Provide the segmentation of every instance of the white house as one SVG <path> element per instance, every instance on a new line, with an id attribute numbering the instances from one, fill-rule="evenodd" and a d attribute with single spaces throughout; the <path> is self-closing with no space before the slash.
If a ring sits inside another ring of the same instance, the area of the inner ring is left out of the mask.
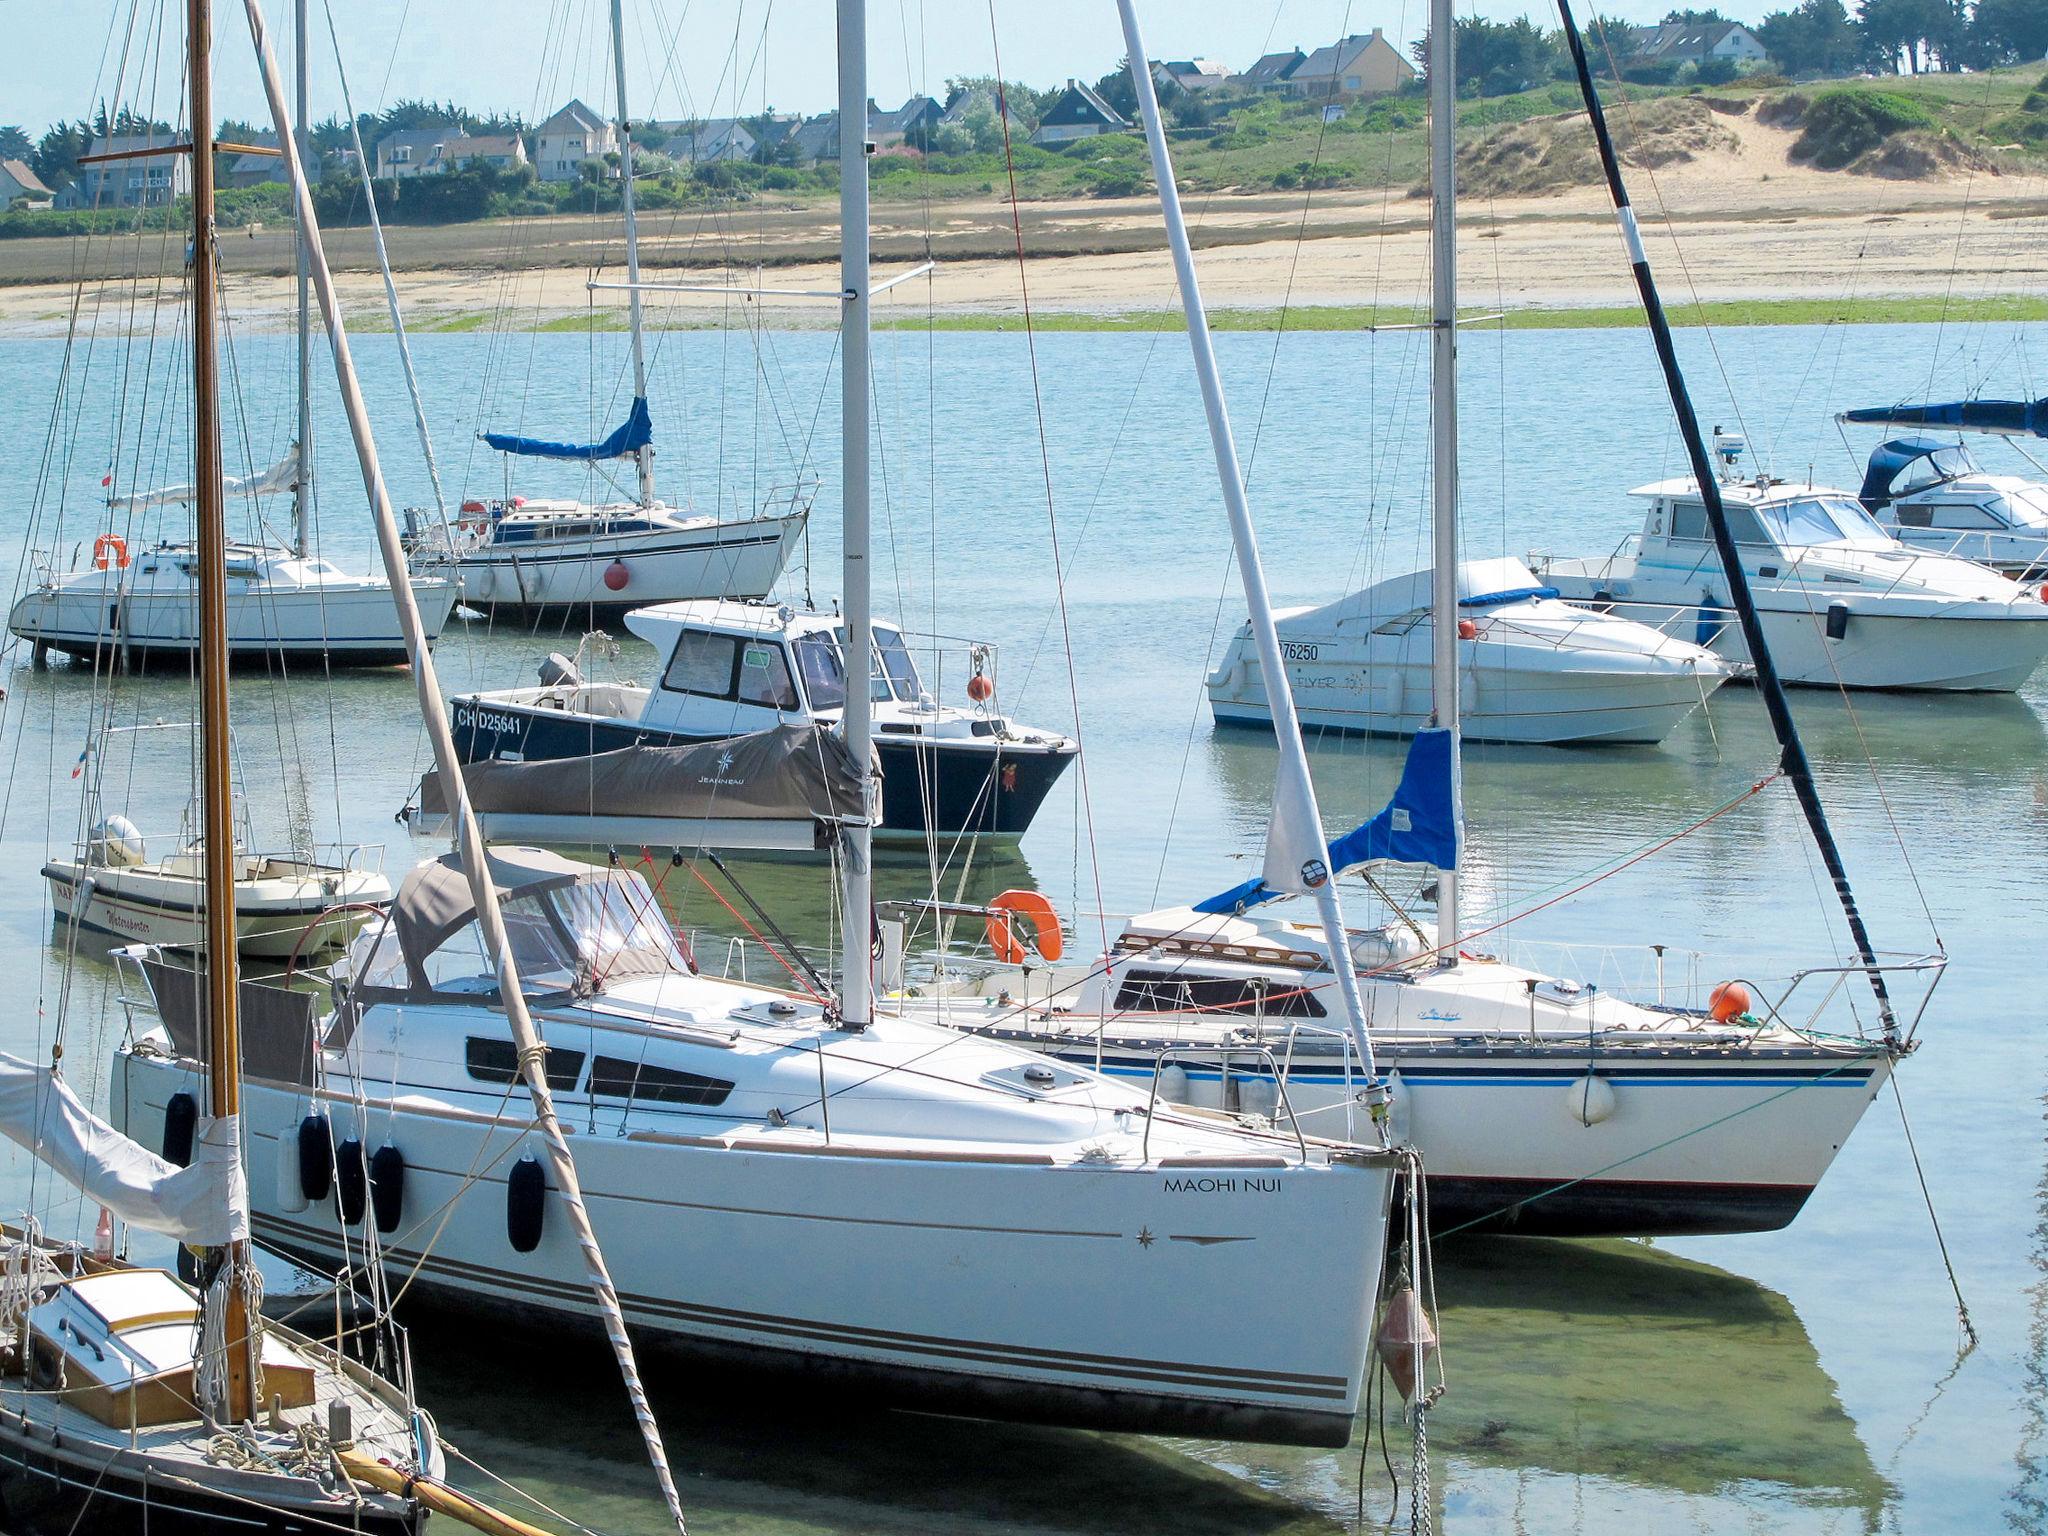
<path id="1" fill-rule="evenodd" d="M 458 167 L 471 164 L 482 164 L 498 170 L 513 170 L 530 163 L 521 135 L 514 133 L 501 135 L 466 135 L 449 141 L 445 148 L 445 155 L 451 166 Z"/>
<path id="2" fill-rule="evenodd" d="M 583 162 L 617 153 L 619 147 L 615 127 L 578 100 L 572 100 L 535 129 L 536 149 L 534 159 L 540 181 L 561 182 L 577 180 Z"/>
<path id="3" fill-rule="evenodd" d="M 1156 88 L 1169 94 L 1172 89 L 1199 91 L 1226 84 L 1231 77 L 1227 66 L 1208 58 L 1172 61 L 1152 61 L 1150 65 Z"/>
<path id="4" fill-rule="evenodd" d="M 190 192 L 190 166 L 186 156 L 176 153 L 161 153 L 145 157 L 78 166 L 78 179 L 66 187 L 58 199 L 61 206 L 76 208 L 163 206 Z M 166 149 L 177 141 L 176 135 L 117 135 L 87 143 L 87 154 L 119 154 L 145 149 Z"/>
<path id="5" fill-rule="evenodd" d="M 1739 23 L 1722 21 L 1710 23 L 1668 23 L 1644 29 L 1639 33 L 1633 55 L 1636 60 L 1694 63 L 1710 58 L 1729 59 L 1739 64 L 1760 62 L 1767 57 L 1767 52 L 1751 30 Z"/>
<path id="6" fill-rule="evenodd" d="M 0 211 L 19 205 L 28 208 L 48 208 L 52 204 L 53 194 L 24 162 L 18 159 L 0 159 Z"/>

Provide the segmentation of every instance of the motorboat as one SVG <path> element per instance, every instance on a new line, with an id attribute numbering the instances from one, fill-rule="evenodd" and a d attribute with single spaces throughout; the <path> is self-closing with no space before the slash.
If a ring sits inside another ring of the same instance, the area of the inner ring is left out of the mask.
<path id="1" fill-rule="evenodd" d="M 1467 740 L 1556 744 L 1656 744 L 1729 676 L 1729 666 L 1710 650 L 1620 615 L 1567 604 L 1517 559 L 1462 561 L 1458 567 L 1460 703 Z M 1430 724 L 1433 627 L 1429 570 L 1389 578 L 1325 606 L 1281 609 L 1275 615 L 1302 725 L 1313 732 L 1409 736 Z M 1270 727 L 1271 715 L 1249 626 L 1239 632 L 1206 684 L 1216 722 Z"/>
<path id="2" fill-rule="evenodd" d="M 845 1030 L 821 998 L 700 975 L 679 948 L 644 877 L 534 850 L 498 848 L 491 861 L 530 1005 L 549 1042 L 546 1068 L 629 1323 L 706 1355 L 804 1366 L 913 1406 L 1138 1430 L 1341 1445 L 1359 1404 L 1396 1153 L 1240 1126 L 1227 1115 L 1152 1104 L 1149 1091 L 883 1010 L 866 1030 Z M 324 1274 L 346 1264 L 373 1218 L 386 1262 L 465 1306 L 574 1318 L 591 1314 L 576 1243 L 529 1154 L 531 1113 L 508 1097 L 519 1063 L 459 863 L 452 855 L 420 865 L 404 881 L 387 920 L 358 937 L 331 1013 L 308 1049 L 251 1043 L 247 1058 L 306 1068 L 245 1083 L 243 1109 L 256 1240 Z M 117 1060 L 115 1096 L 130 1136 L 158 1137 L 169 1105 L 199 1081 L 198 1032 L 156 965 L 147 969 L 164 1017 Z M 387 1205 L 308 1196 L 299 1148 L 333 1142 L 341 1162 L 403 1169 Z M 1281 1308 L 1251 1330 L 1224 1321 L 1278 1272 L 1316 1304 Z"/>
<path id="3" fill-rule="evenodd" d="M 2019 476 L 1987 474 L 1964 444 L 1924 437 L 1889 439 L 1871 452 L 1859 500 L 1884 529 L 1908 548 L 1961 557 L 2020 580 L 2038 580 L 2048 572 L 2048 486 Z"/>
<path id="4" fill-rule="evenodd" d="M 1422 1151 L 1434 1220 L 1532 1236 L 1677 1235 L 1778 1229 L 1794 1219 L 1908 1046 L 1827 1027 L 1825 1008 L 1848 970 L 1828 960 L 1767 989 L 1755 980 L 1709 977 L 1700 958 L 1673 944 L 1602 953 L 1598 975 L 1559 974 L 1465 943 L 1452 964 L 1435 922 L 1400 902 L 1385 924 L 1347 930 L 1380 1067 L 1392 1082 L 1394 1135 Z M 1157 1083 L 1161 1097 L 1340 1138 L 1359 1129 L 1362 1065 L 1339 1021 L 1343 1004 L 1326 934 L 1254 881 L 1204 902 L 1103 921 L 1108 947 L 1064 962 L 1064 939 L 1045 944 L 1047 909 L 999 896 L 987 909 L 895 903 L 884 920 L 885 981 L 908 1013 L 1141 1083 Z M 1400 788 L 1382 813 L 1330 847 L 1330 870 L 1363 869 L 1385 895 L 1396 872 L 1415 865 L 1430 882 L 1458 860 L 1450 833 L 1447 732 L 1418 734 Z M 922 928 L 930 912 L 966 921 L 973 943 L 955 954 L 906 962 L 906 930 Z M 1938 957 L 1899 959 L 1895 975 L 1939 975 Z"/>
<path id="5" fill-rule="evenodd" d="M 486 613 L 532 618 L 559 613 L 604 617 L 647 603 L 690 598 L 764 598 L 780 577 L 806 522 L 807 502 L 741 519 L 695 514 L 659 503 L 594 504 L 565 499 L 513 497 L 466 501 L 446 524 L 420 508 L 408 510 L 408 554 L 421 568 L 448 572 L 459 587 L 461 603 Z"/>
<path id="6" fill-rule="evenodd" d="M 2032 589 L 1957 556 L 1904 548 L 1847 492 L 1763 476 L 1741 479 L 1736 467 L 1744 447 L 1739 435 L 1718 433 L 1719 489 L 1777 671 L 1786 684 L 1836 688 L 2012 692 L 2025 683 L 2048 652 L 2048 604 Z M 1647 485 L 1631 493 L 1648 504 L 1641 533 L 1613 556 L 1587 559 L 1531 558 L 1536 576 L 1572 604 L 1622 613 L 1662 628 L 1691 624 L 1694 639 L 1739 666 L 1751 661 L 1714 544 L 1697 482 L 1688 476 Z"/>
<path id="7" fill-rule="evenodd" d="M 457 747 L 465 762 L 550 760 L 587 757 L 636 745 L 686 745 L 726 739 L 789 724 L 839 725 L 846 703 L 845 619 L 836 613 L 749 602 L 701 601 L 657 605 L 628 613 L 625 626 L 658 652 L 656 684 L 591 680 L 573 658 L 550 657 L 538 686 L 454 695 L 449 703 Z M 1079 748 L 1063 733 L 1015 723 L 997 709 L 992 647 L 974 645 L 962 666 L 968 707 L 939 704 L 912 651 L 920 642 L 892 623 L 876 622 L 870 685 L 875 757 L 882 773 L 880 835 L 901 840 L 966 836 L 1020 838 Z"/>
<path id="8" fill-rule="evenodd" d="M 101 534 L 89 565 L 67 571 L 41 565 L 9 614 L 8 628 L 40 658 L 54 650 L 103 667 L 189 665 L 197 651 L 197 547 L 188 540 L 166 540 L 131 554 L 121 534 Z M 404 661 L 406 652 L 392 610 L 390 586 L 380 577 L 347 575 L 327 560 L 273 544 L 238 542 L 228 546 L 229 651 L 233 664 L 308 662 L 352 666 L 384 666 Z M 437 636 L 455 601 L 455 584 L 424 572 L 411 578 L 414 597 Z"/>

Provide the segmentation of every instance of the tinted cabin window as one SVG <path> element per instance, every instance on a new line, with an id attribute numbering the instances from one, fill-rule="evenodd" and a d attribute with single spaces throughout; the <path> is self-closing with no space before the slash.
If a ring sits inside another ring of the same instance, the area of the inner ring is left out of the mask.
<path id="1" fill-rule="evenodd" d="M 497 1084 L 509 1084 L 519 1080 L 517 1049 L 511 1041 L 476 1037 L 466 1039 L 465 1062 L 468 1073 L 474 1080 Z M 582 1052 L 549 1047 L 546 1054 L 546 1076 L 551 1089 L 560 1092 L 573 1091 L 579 1079 L 586 1054 Z"/>
<path id="2" fill-rule="evenodd" d="M 1681 502 L 1673 504 L 1671 538 L 1681 540 L 1710 541 L 1712 536 L 1704 504 L 1696 502 Z M 1737 503 L 1724 503 L 1724 511 L 1735 541 L 1739 544 L 1770 544 L 1775 542 L 1766 536 L 1752 509 Z"/>
<path id="3" fill-rule="evenodd" d="M 662 680 L 664 689 L 720 699 L 735 698 L 735 674 L 739 645 L 737 637 L 690 631 L 682 635 Z"/>
<path id="4" fill-rule="evenodd" d="M 637 1101 L 712 1106 L 721 1104 L 735 1087 L 732 1082 L 679 1070 L 663 1068 L 623 1059 L 598 1056 L 591 1076 L 591 1092 L 595 1095 L 624 1098 Z"/>
<path id="5" fill-rule="evenodd" d="M 815 632 L 799 637 L 795 643 L 797 662 L 812 709 L 821 711 L 842 708 L 845 701 L 844 671 L 837 644 L 826 633 Z"/>
<path id="6" fill-rule="evenodd" d="M 1259 992 L 1264 987 L 1264 1016 L 1322 1018 L 1327 1014 L 1314 992 L 1295 982 L 1229 977 L 1206 977 L 1168 970 L 1131 969 L 1125 973 L 1114 1004 L 1119 1011 L 1150 1012 L 1206 1010 L 1227 1011 L 1251 1017 L 1260 1014 Z"/>
<path id="7" fill-rule="evenodd" d="M 742 702 L 792 712 L 799 707 L 785 652 L 780 644 L 764 642 L 745 642 L 741 648 L 737 698 Z"/>

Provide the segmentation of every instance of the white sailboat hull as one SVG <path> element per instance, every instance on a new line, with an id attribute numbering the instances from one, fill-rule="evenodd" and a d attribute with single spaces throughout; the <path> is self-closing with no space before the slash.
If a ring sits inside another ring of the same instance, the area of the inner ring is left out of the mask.
<path id="1" fill-rule="evenodd" d="M 455 568 L 464 604 L 483 609 L 624 608 L 681 599 L 764 597 L 779 579 L 805 523 L 805 513 L 730 521 L 707 518 L 678 520 L 651 533 L 644 530 L 580 535 L 526 543 L 489 543 L 462 554 Z M 623 585 L 612 586 L 606 578 L 616 564 L 623 567 Z"/>
<path id="2" fill-rule="evenodd" d="M 170 871 L 151 865 L 117 867 L 62 860 L 45 864 L 42 873 L 49 886 L 56 923 L 68 926 L 75 918 L 81 927 L 129 941 L 192 950 L 205 944 L 202 884 L 195 871 Z M 322 916 L 342 904 L 388 902 L 392 893 L 385 877 L 362 870 L 334 870 L 237 881 L 235 927 L 240 952 L 248 955 L 282 960 L 347 943 L 375 915 L 367 911 Z"/>

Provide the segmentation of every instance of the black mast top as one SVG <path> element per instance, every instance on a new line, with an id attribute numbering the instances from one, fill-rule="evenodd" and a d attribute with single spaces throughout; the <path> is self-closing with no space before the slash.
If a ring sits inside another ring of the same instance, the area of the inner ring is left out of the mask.
<path id="1" fill-rule="evenodd" d="M 1887 1040 L 1897 1039 L 1897 1026 L 1887 988 L 1823 806 L 1750 590 L 1720 495 L 1720 489 L 1675 352 L 1672 335 L 1643 246 L 1581 36 L 1568 0 L 1557 1 L 1584 104 L 1589 114 L 1600 158 L 1692 471 L 1700 491 L 1718 555 L 1780 753 L 1780 768 L 1791 784 L 1842 907 L 1859 960 L 1866 969 Z"/>

